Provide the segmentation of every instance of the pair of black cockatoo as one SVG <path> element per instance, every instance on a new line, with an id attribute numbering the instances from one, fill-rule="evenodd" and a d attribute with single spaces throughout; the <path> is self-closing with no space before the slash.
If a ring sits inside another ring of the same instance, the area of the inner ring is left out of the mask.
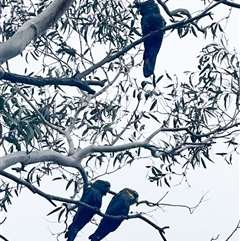
<path id="1" fill-rule="evenodd" d="M 157 30 L 161 29 L 165 27 L 166 23 L 163 17 L 161 16 L 160 11 L 157 4 L 152 0 L 147 0 L 149 1 L 141 2 L 135 2 L 135 4 L 139 11 L 142 16 L 141 23 L 142 32 L 143 36 L 145 36 Z M 144 51 L 143 58 L 144 62 L 143 71 L 144 76 L 147 77 L 151 76 L 154 72 L 155 65 L 158 52 L 159 52 L 162 43 L 164 32 L 165 31 L 159 31 L 158 33 L 153 35 L 144 41 Z"/>
<path id="2" fill-rule="evenodd" d="M 127 216 L 131 205 L 137 202 L 138 198 L 138 194 L 136 191 L 126 188 L 125 188 L 112 198 L 112 199 L 108 206 L 105 214 L 113 216 Z M 106 181 L 97 180 L 99 181 L 94 182 L 91 187 L 87 188 L 84 192 L 82 197 L 80 201 L 98 209 L 101 208 L 102 198 L 110 189 L 110 183 Z M 89 222 L 90 222 L 96 211 L 88 208 L 81 205 L 78 208 L 78 210 L 73 219 L 73 221 L 65 235 L 65 238 L 67 238 L 67 241 L 73 241 L 80 230 Z M 92 241 L 100 241 L 111 232 L 117 229 L 122 222 L 123 218 L 112 219 L 105 217 L 103 217 L 97 229 L 89 238 Z"/>

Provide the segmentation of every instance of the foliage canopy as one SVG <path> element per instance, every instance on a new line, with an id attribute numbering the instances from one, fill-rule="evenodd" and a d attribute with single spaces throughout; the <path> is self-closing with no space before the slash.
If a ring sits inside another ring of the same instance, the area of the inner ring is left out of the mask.
<path id="1" fill-rule="evenodd" d="M 190 35 L 210 38 L 198 57 L 198 65 L 195 70 L 185 71 L 184 80 L 168 72 L 163 73 L 156 71 L 156 75 L 147 79 L 138 73 L 142 63 L 142 39 L 139 21 L 140 17 L 132 2 L 110 0 L 96 1 L 72 1 L 71 5 L 55 23 L 47 27 L 47 32 L 38 36 L 39 30 L 31 21 L 46 10 L 53 2 L 43 0 L 36 2 L 5 0 L 0 6 L 2 26 L 0 30 L 3 50 L 4 44 L 10 41 L 24 23 L 29 22 L 36 33 L 35 37 L 18 58 L 22 65 L 16 68 L 11 61 L 2 63 L 0 94 L 0 108 L 1 116 L 0 129 L 1 145 L 4 156 L 0 162 L 1 175 L 14 180 L 14 186 L 1 177 L 0 189 L 3 195 L 0 201 L 0 208 L 6 211 L 14 193 L 18 195 L 24 185 L 38 193 L 41 183 L 45 175 L 53 175 L 53 180 L 64 180 L 67 188 L 73 187 L 73 197 L 77 196 L 82 186 L 102 175 L 113 174 L 118 170 L 125 168 L 140 159 L 150 159 L 152 164 L 145 167 L 150 181 L 159 185 L 171 186 L 175 176 L 185 178 L 189 170 L 201 166 L 207 168 L 209 161 L 214 162 L 213 152 L 231 165 L 233 161 L 233 155 L 239 151 L 238 137 L 239 113 L 239 64 L 238 53 L 230 50 L 223 25 L 231 15 L 231 11 L 220 19 L 215 19 L 213 15 L 220 5 L 233 9 L 240 6 L 232 1 L 202 1 L 202 9 L 193 15 L 186 9 L 169 10 L 168 4 L 158 0 L 161 11 L 167 21 L 166 32 L 164 41 L 168 41 L 168 36 L 176 33 L 180 39 Z M 59 212 L 59 221 L 68 208 L 64 206 L 55 208 L 52 213 Z M 220 143 L 223 148 L 221 152 L 214 150 Z M 66 1 L 53 1 L 63 5 Z M 18 73 L 12 71 L 15 67 Z M 10 167 L 8 172 L 3 170 Z"/>

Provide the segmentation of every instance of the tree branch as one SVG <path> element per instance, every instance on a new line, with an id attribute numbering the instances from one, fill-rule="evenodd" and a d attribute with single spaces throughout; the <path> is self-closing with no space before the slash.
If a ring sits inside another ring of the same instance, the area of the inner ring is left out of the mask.
<path id="1" fill-rule="evenodd" d="M 170 228 L 167 226 L 162 228 L 158 226 L 157 225 L 141 215 L 142 214 L 129 215 L 125 216 L 121 215 L 115 216 L 104 214 L 98 209 L 82 202 L 56 196 L 45 193 L 28 182 L 20 179 L 11 174 L 4 171 L 0 170 L 0 174 L 3 176 L 12 180 L 15 182 L 25 186 L 31 191 L 35 194 L 35 193 L 48 200 L 52 205 L 56 206 L 56 205 L 53 201 L 53 200 L 67 203 L 72 203 L 77 205 L 81 205 L 85 207 L 95 211 L 96 213 L 97 214 L 103 217 L 111 219 L 127 219 L 125 220 L 131 219 L 138 218 L 146 222 L 153 227 L 158 230 L 160 234 L 164 241 L 166 241 L 166 239 L 163 234 L 165 229 Z"/>
<path id="2" fill-rule="evenodd" d="M 226 241 L 230 240 L 230 239 L 233 235 L 236 231 L 237 233 L 237 231 L 240 227 L 240 221 L 238 221 L 238 223 L 236 227 L 226 240 Z"/>
<path id="3" fill-rule="evenodd" d="M 139 121 L 138 120 L 134 120 L 133 122 L 133 119 L 137 111 L 140 104 L 140 101 L 139 98 L 136 106 L 132 114 L 131 115 L 131 116 L 127 124 L 126 125 L 119 134 L 117 134 L 115 139 L 113 140 L 111 144 L 113 145 L 120 139 L 123 134 L 128 128 L 129 126 L 135 122 Z"/>
<path id="4" fill-rule="evenodd" d="M 70 7 L 74 0 L 54 0 L 45 10 L 35 17 L 25 22 L 13 36 L 3 44 L 0 44 L 0 65 L 6 61 L 20 54 L 33 39 L 36 38 L 46 32 L 66 11 Z"/>
<path id="5" fill-rule="evenodd" d="M 107 85 L 94 95 L 90 98 L 92 99 L 95 98 L 105 92 L 109 87 L 115 83 L 122 72 L 122 69 L 120 68 L 117 73 L 115 77 L 114 77 L 112 81 L 110 81 Z"/>
<path id="6" fill-rule="evenodd" d="M 22 163 L 26 165 L 31 164 L 45 162 L 53 162 L 59 165 L 77 168 L 78 168 L 79 162 L 71 156 L 64 156 L 61 154 L 55 151 L 49 150 L 45 150 L 43 151 L 34 151 L 28 154 L 26 152 L 22 151 L 11 153 L 0 158 L 0 170 L 5 170 L 5 169 L 18 163 Z"/>
<path id="7" fill-rule="evenodd" d="M 162 199 L 155 203 L 151 202 L 150 202 L 147 200 L 143 200 L 138 202 L 137 205 L 144 204 L 145 204 L 150 207 L 159 207 L 164 206 L 175 207 L 179 207 L 188 209 L 191 215 L 194 212 L 202 202 L 205 201 L 204 198 L 207 194 L 208 192 L 206 193 L 201 197 L 199 201 L 195 206 L 191 207 L 187 206 L 188 205 L 174 204 L 162 203 L 160 202 Z"/>
<path id="8" fill-rule="evenodd" d="M 27 21 L 11 39 L 0 45 L 0 52 L 3 56 L 0 55 L 0 64 L 11 58 L 19 54 L 20 53 L 9 54 L 8 57 L 4 56 L 6 53 L 2 51 L 11 47 L 8 45 L 14 44 L 17 40 L 19 43 L 19 31 L 22 36 L 25 30 L 34 26 L 33 36 L 31 34 L 31 38 L 26 45 L 22 44 L 21 49 L 21 53 L 25 48 L 29 44 L 34 35 L 35 38 L 47 30 L 45 29 L 39 29 L 34 25 L 31 24 L 31 22 L 35 23 L 39 21 L 43 16 L 47 17 L 47 13 L 51 10 L 52 12 L 50 12 L 52 15 L 53 9 L 59 13 L 50 17 L 54 18 L 48 22 L 44 19 L 48 28 L 63 14 L 63 8 L 57 9 L 59 8 L 58 4 L 64 5 L 64 12 L 70 6 L 73 1 L 59 0 L 55 0 L 48 8 L 32 20 Z M 226 0 L 220 0 L 213 5 L 204 10 L 203 12 L 196 16 L 175 24 L 169 25 L 164 28 L 160 29 L 141 38 L 126 47 L 117 53 L 110 56 L 110 54 L 103 59 L 102 60 L 81 73 L 77 73 L 77 77 L 82 80 L 86 76 L 91 73 L 98 68 L 107 63 L 110 62 L 124 54 L 131 49 L 144 41 L 149 38 L 154 34 L 156 34 L 162 31 L 170 30 L 172 29 L 181 27 L 196 20 L 198 20 L 206 16 L 210 15 L 209 11 L 213 8 L 222 3 L 226 4 Z M 59 80 L 57 78 L 53 80 L 55 83 L 59 83 Z M 76 83 L 71 78 L 67 80 Z M 82 86 L 83 88 L 87 88 L 86 86 Z M 92 91 L 89 88 L 88 91 Z M 49 15 L 47 19 L 49 20 Z"/>
<path id="9" fill-rule="evenodd" d="M 3 219 L 4 220 L 0 222 L 0 226 L 1 225 L 5 222 L 7 218 L 6 217 Z"/>
<path id="10" fill-rule="evenodd" d="M 73 86 L 78 87 L 78 88 L 87 92 L 90 94 L 95 94 L 95 90 L 91 89 L 88 85 L 97 85 L 103 87 L 106 81 L 107 80 L 97 81 L 81 81 L 77 78 L 58 78 L 54 77 L 50 78 L 44 78 L 39 76 L 35 77 L 32 77 L 24 76 L 16 74 L 4 72 L 1 76 L 2 79 L 8 80 L 12 82 L 13 83 L 22 83 L 36 86 L 40 87 L 48 85 L 56 85 Z"/>
<path id="11" fill-rule="evenodd" d="M 0 234 L 0 238 L 5 241 L 9 241 L 9 240 L 5 238 L 5 237 Z M 3 219 L 4 220 L 0 222 L 0 226 L 1 225 L 5 222 L 7 218 L 6 217 Z"/>
<path id="12" fill-rule="evenodd" d="M 137 217 L 142 220 L 146 222 L 156 229 L 157 229 L 160 235 L 164 241 L 168 241 L 167 240 L 164 235 L 165 231 L 164 230 L 169 228 L 169 226 L 164 226 L 166 227 L 161 228 L 154 223 L 149 220 L 143 216 L 139 214 L 138 213 Z"/>
<path id="13" fill-rule="evenodd" d="M 240 4 L 232 2 L 225 0 L 220 2 L 222 3 L 222 4 L 235 8 L 240 8 Z M 219 2 L 221 1 L 219 0 L 214 0 L 215 2 Z"/>
<path id="14" fill-rule="evenodd" d="M 197 20 L 209 15 L 205 10 L 204 13 L 202 13 L 197 16 L 191 18 L 187 20 L 174 24 L 169 25 L 164 28 L 160 29 L 149 34 L 135 41 L 131 44 L 124 48 L 120 51 L 115 54 L 112 55 L 110 54 L 97 63 L 92 66 L 86 70 L 78 74 L 78 78 L 82 79 L 86 76 L 93 72 L 95 70 L 107 63 L 111 62 L 117 58 L 123 55 L 131 49 L 138 45 L 147 39 L 154 35 L 159 33 L 160 32 L 173 29 L 176 28 L 178 28 L 192 22 L 192 21 Z M 216 4 L 217 5 L 221 3 Z"/>
<path id="15" fill-rule="evenodd" d="M 40 162 L 51 161 L 62 166 L 73 167 L 81 170 L 81 166 L 78 164 L 88 155 L 95 152 L 107 152 L 105 153 L 124 151 L 130 149 L 142 147 L 152 151 L 156 149 L 155 151 L 166 153 L 171 153 L 175 152 L 174 155 L 178 154 L 184 150 L 190 148 L 195 148 L 200 147 L 211 144 L 210 141 L 217 137 L 216 135 L 220 132 L 225 131 L 231 128 L 236 127 L 240 125 L 240 123 L 236 123 L 226 127 L 220 127 L 216 129 L 205 134 L 199 135 L 192 132 L 186 127 L 174 128 L 160 128 L 155 131 L 147 137 L 144 141 L 138 142 L 134 142 L 120 145 L 112 146 L 96 146 L 92 145 L 82 149 L 78 150 L 74 155 L 70 156 L 64 156 L 57 152 L 48 150 L 44 151 L 34 151 L 28 154 L 22 151 L 11 153 L 0 158 L 0 170 L 3 170 L 15 164 L 20 162 L 26 164 L 31 164 Z M 198 137 L 207 137 L 204 141 L 197 143 L 190 143 L 186 142 L 181 144 L 177 146 L 171 150 L 158 150 L 157 148 L 150 144 L 150 142 L 158 133 L 163 132 L 178 132 L 181 131 L 185 131 L 189 133 Z"/>
<path id="16" fill-rule="evenodd" d="M 0 238 L 4 240 L 5 241 L 9 241 L 9 240 L 5 238 L 5 237 L 0 234 Z"/>

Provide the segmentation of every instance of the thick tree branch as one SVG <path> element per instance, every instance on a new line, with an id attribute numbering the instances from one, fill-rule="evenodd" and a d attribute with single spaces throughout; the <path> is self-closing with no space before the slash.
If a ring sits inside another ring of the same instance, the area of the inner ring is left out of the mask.
<path id="1" fill-rule="evenodd" d="M 77 169 L 81 170 L 81 161 L 87 156 L 92 153 L 97 152 L 107 152 L 105 153 L 123 151 L 131 149 L 140 147 L 145 148 L 151 151 L 156 151 L 164 153 L 168 153 L 174 155 L 178 154 L 184 150 L 190 148 L 196 148 L 211 144 L 210 141 L 217 137 L 220 132 L 228 130 L 235 127 L 239 126 L 240 123 L 236 123 L 226 127 L 220 127 L 216 129 L 205 134 L 199 135 L 192 132 L 188 128 L 184 127 L 180 128 L 160 128 L 148 136 L 144 141 L 138 142 L 134 142 L 120 145 L 112 146 L 94 146 L 94 145 L 78 150 L 74 155 L 66 157 L 57 152 L 53 151 L 34 151 L 28 154 L 22 151 L 11 153 L 2 157 L 0 160 L 0 170 L 3 170 L 7 168 L 20 162 L 26 164 L 26 165 L 40 162 L 51 161 L 59 165 L 77 168 Z M 185 142 L 177 146 L 171 150 L 156 150 L 156 147 L 152 146 L 150 142 L 158 133 L 163 132 L 178 132 L 180 131 L 185 131 L 194 136 L 199 137 L 207 137 L 204 141 L 197 143 L 191 143 Z"/>
<path id="2" fill-rule="evenodd" d="M 48 162 L 52 162 L 61 166 L 64 166 L 76 168 L 80 173 L 82 177 L 84 183 L 84 187 L 85 189 L 88 184 L 88 178 L 86 173 L 84 169 L 81 164 L 81 161 L 76 159 L 72 156 L 65 156 L 55 151 L 48 150 L 44 151 L 34 151 L 28 154 L 27 153 L 22 151 L 11 153 L 0 158 L 0 170 L 5 170 L 5 169 L 18 163 L 21 163 L 27 165 L 37 163 Z"/>
<path id="3" fill-rule="evenodd" d="M 17 32 L 8 40 L 4 43 L 0 45 L 0 65 L 6 61 L 20 54 L 32 40 L 36 38 L 46 32 L 66 11 L 75 0 L 54 0 L 46 9 L 37 16 L 32 19 L 25 22 Z"/>
<path id="4" fill-rule="evenodd" d="M 85 157 L 91 153 L 98 152 L 106 152 L 104 153 L 115 152 L 124 151 L 124 150 L 136 148 L 141 147 L 145 148 L 149 147 L 149 143 L 145 141 L 141 142 L 135 142 L 121 145 L 113 146 L 96 146 L 92 145 L 82 149 L 74 155 L 77 158 L 75 159 L 81 160 Z"/>
<path id="5" fill-rule="evenodd" d="M 76 159 L 75 159 L 71 156 L 64 156 L 58 152 L 49 150 L 44 150 L 46 151 L 34 151 L 28 154 L 26 152 L 22 151 L 11 153 L 0 158 L 0 170 L 5 170 L 5 169 L 18 163 L 22 163 L 26 165 L 44 162 L 52 162 L 62 166 L 67 166 L 71 167 L 78 168 L 78 163 Z"/>
<path id="6" fill-rule="evenodd" d="M 45 32 L 67 9 L 73 1 L 59 0 L 55 0 L 48 8 L 39 15 L 32 20 L 27 21 L 19 30 L 13 37 L 6 42 L 0 45 L 0 64 L 13 57 L 21 53 L 30 42 L 33 38 L 38 36 Z M 152 36 L 152 34 L 156 34 L 160 31 L 173 29 L 181 27 L 189 23 L 193 23 L 196 20 L 198 20 L 206 16 L 210 15 L 209 11 L 213 8 L 222 3 L 226 3 L 226 1 L 222 0 L 217 2 L 203 11 L 203 12 L 196 16 L 175 24 L 169 25 L 164 28 L 154 32 L 134 42 L 114 55 L 109 55 L 99 62 L 83 72 L 77 74 L 78 79 L 82 79 L 86 76 L 91 73 L 98 68 L 109 62 L 110 62 L 124 54 L 131 49 L 144 41 Z M 29 36 L 30 35 L 30 39 L 28 39 L 26 44 L 21 44 L 21 51 L 16 53 L 14 52 L 10 54 L 5 53 L 5 49 L 11 48 L 11 45 L 14 45 L 16 41 L 21 43 L 21 38 L 19 41 L 19 35 L 25 35 Z M 44 22 L 45 24 L 45 28 L 34 24 L 41 22 L 39 20 L 43 21 L 42 17 L 45 17 Z M 31 29 L 31 34 L 24 34 L 24 30 Z M 93 93 L 90 87 L 90 90 L 85 86 L 80 86 L 87 89 L 84 89 Z M 60 84 L 58 79 L 54 79 L 54 82 Z M 71 81 L 76 84 L 70 77 L 67 82 Z M 51 13 L 51 18 L 46 15 Z"/>
<path id="7" fill-rule="evenodd" d="M 14 74 L 5 72 L 1 76 L 2 79 L 11 81 L 13 83 L 22 83 L 36 86 L 40 87 L 48 85 L 56 85 L 73 86 L 78 87 L 78 88 L 87 92 L 90 94 L 94 94 L 96 90 L 91 89 L 88 85 L 97 85 L 103 87 L 106 81 L 107 80 L 97 81 L 81 81 L 77 78 L 54 78 L 56 77 L 48 78 L 44 78 L 39 76 L 35 77 L 31 77 Z"/>

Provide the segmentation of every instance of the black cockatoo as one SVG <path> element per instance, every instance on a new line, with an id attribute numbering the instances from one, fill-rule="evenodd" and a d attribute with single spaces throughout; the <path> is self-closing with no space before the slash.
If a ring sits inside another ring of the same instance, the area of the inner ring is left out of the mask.
<path id="1" fill-rule="evenodd" d="M 80 201 L 89 205 L 93 207 L 100 208 L 102 204 L 102 197 L 107 194 L 107 193 L 110 189 L 110 183 L 106 181 L 98 180 L 85 190 L 80 200 Z M 79 205 L 78 209 L 73 219 L 73 221 L 65 235 L 65 238 L 67 238 L 67 241 L 73 241 L 75 238 L 78 232 L 90 221 L 96 212 L 95 211 L 81 205 Z"/>
<path id="2" fill-rule="evenodd" d="M 160 11 L 157 4 L 153 0 L 149 0 L 145 2 L 135 2 L 135 4 L 139 11 L 142 16 L 141 23 L 142 33 L 144 37 L 152 32 L 165 27 L 166 23 L 163 17 L 161 16 Z M 158 52 L 159 52 L 162 43 L 164 32 L 165 31 L 160 31 L 159 33 L 152 36 L 146 40 L 144 42 L 144 48 L 143 61 L 144 59 L 143 73 L 146 78 L 150 76 L 154 73 L 155 64 Z"/>
<path id="3" fill-rule="evenodd" d="M 118 194 L 113 197 L 108 206 L 105 214 L 115 216 L 119 216 L 123 215 L 124 216 L 128 215 L 129 211 L 131 205 L 137 202 L 138 198 L 138 193 L 135 191 L 128 188 L 124 188 L 126 189 L 121 190 Z M 112 219 L 105 217 L 103 217 L 97 229 L 89 238 L 92 241 L 99 241 L 101 240 L 111 232 L 115 231 L 120 225 L 121 224 L 123 220 L 122 218 L 118 219 Z"/>

